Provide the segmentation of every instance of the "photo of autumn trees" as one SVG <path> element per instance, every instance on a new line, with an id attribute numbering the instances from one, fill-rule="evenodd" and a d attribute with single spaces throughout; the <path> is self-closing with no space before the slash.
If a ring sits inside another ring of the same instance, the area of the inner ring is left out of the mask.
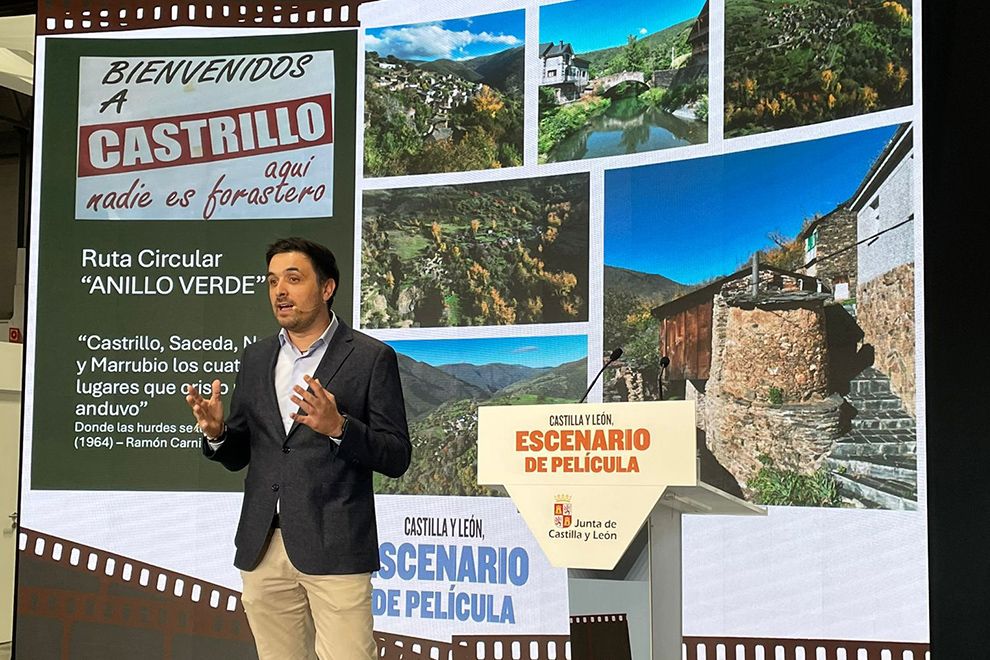
<path id="1" fill-rule="evenodd" d="M 438 186 L 365 192 L 363 207 L 361 325 L 367 328 L 502 325 L 583 321 L 588 319 L 589 175 L 579 174 L 456 186 Z"/>
<path id="2" fill-rule="evenodd" d="M 912 102 L 912 20 L 910 0 L 727 0 L 725 10 L 725 136 L 731 137 L 811 124 L 908 105 Z"/>
<path id="3" fill-rule="evenodd" d="M 374 177 L 490 169 L 522 165 L 523 137 L 523 88 L 524 36 L 523 11 L 371 30 L 366 35 L 364 175 Z"/>

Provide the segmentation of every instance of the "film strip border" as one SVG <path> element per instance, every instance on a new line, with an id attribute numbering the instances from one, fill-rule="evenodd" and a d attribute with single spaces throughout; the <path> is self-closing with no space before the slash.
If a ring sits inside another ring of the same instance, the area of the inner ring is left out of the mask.
<path id="1" fill-rule="evenodd" d="M 173 658 L 173 640 L 180 635 L 231 642 L 254 643 L 246 620 L 239 606 L 239 593 L 231 589 L 136 560 L 48 534 L 21 528 L 18 537 L 18 549 L 22 556 L 22 572 L 27 559 L 36 560 L 48 572 L 61 568 L 61 575 L 95 578 L 96 589 L 81 590 L 57 584 L 18 584 L 17 616 L 54 620 L 61 625 L 60 657 L 69 658 L 73 627 L 80 623 L 112 626 L 122 629 L 152 630 L 161 634 L 163 642 L 162 657 Z"/>
<path id="2" fill-rule="evenodd" d="M 850 660 L 930 660 L 930 644 L 924 643 L 791 639 L 765 639 L 718 637 L 684 637 L 685 660 L 713 660 L 717 658 L 733 658 L 737 660 L 749 660 L 783 658 L 798 658 L 836 660 L 843 658 Z"/>
<path id="3" fill-rule="evenodd" d="M 40 0 L 38 9 L 36 31 L 38 35 L 78 33 L 92 33 L 176 26 L 297 28 L 302 27 L 322 28 L 355 27 L 360 25 L 358 10 L 361 5 L 375 0 L 294 0 L 290 2 L 272 2 L 268 0 L 249 2 L 222 0 Z"/>
<path id="4" fill-rule="evenodd" d="M 384 659 L 405 660 L 491 660 L 495 659 L 532 660 L 569 660 L 572 656 L 568 635 L 497 635 L 487 636 L 481 635 L 453 636 L 451 642 L 447 642 L 376 632 L 379 656 Z"/>
<path id="5" fill-rule="evenodd" d="M 17 547 L 22 556 L 22 570 L 28 561 L 35 562 L 47 575 L 59 570 L 95 581 L 95 589 L 75 590 L 62 585 L 18 584 L 17 615 L 58 621 L 62 627 L 61 658 L 70 658 L 72 626 L 80 622 L 121 628 L 153 630 L 163 635 L 162 659 L 188 657 L 171 643 L 178 635 L 252 644 L 253 640 L 240 604 L 240 593 L 228 588 L 133 559 L 45 533 L 20 528 Z M 813 658 L 869 660 L 931 660 L 928 643 L 719 637 L 684 637 L 684 660 L 712 660 L 721 657 L 749 660 L 800 657 Z M 570 660 L 573 646 L 568 635 L 477 635 L 455 636 L 447 642 L 375 631 L 380 658 L 399 660 Z M 593 634 L 628 625 L 625 613 L 571 616 L 572 627 L 581 626 Z"/>

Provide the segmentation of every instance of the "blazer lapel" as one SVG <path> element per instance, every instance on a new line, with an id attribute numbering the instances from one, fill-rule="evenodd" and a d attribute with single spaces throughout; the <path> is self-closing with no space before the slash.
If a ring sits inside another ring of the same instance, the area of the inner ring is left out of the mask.
<path id="1" fill-rule="evenodd" d="M 275 388 L 275 368 L 281 348 L 281 344 L 277 337 L 273 343 L 273 348 L 269 357 L 268 380 L 268 385 L 265 391 L 265 399 L 262 403 L 261 410 L 265 412 L 268 422 L 279 431 L 281 436 L 285 437 L 285 430 Z"/>
<path id="2" fill-rule="evenodd" d="M 327 387 L 353 349 L 353 334 L 350 328 L 338 318 L 338 326 L 323 357 L 313 375 L 323 387 Z M 286 436 L 286 441 L 301 424 L 295 420 Z"/>

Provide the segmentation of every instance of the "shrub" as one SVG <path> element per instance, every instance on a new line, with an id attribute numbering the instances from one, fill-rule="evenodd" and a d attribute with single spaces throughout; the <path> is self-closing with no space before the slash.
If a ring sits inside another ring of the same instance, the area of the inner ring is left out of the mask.
<path id="1" fill-rule="evenodd" d="M 666 89 L 659 87 L 654 87 L 645 91 L 638 95 L 638 100 L 645 105 L 656 108 L 663 107 L 663 100 L 666 94 Z"/>
<path id="2" fill-rule="evenodd" d="M 824 466 L 810 474 L 800 474 L 796 472 L 777 468 L 771 458 L 762 454 L 759 459 L 763 465 L 758 472 L 746 485 L 754 491 L 754 499 L 758 504 L 769 505 L 832 507 L 839 506 L 841 502 L 836 481 L 831 473 Z"/>

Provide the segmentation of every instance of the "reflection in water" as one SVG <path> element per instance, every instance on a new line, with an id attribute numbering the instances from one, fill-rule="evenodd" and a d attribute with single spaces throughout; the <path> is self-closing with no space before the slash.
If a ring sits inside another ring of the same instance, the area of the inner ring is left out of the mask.
<path id="1" fill-rule="evenodd" d="M 591 118 L 586 126 L 563 140 L 548 153 L 548 161 L 555 162 L 642 152 L 707 142 L 707 122 L 682 120 L 667 112 L 647 106 L 633 96 L 613 100 L 612 105 L 602 114 Z"/>

